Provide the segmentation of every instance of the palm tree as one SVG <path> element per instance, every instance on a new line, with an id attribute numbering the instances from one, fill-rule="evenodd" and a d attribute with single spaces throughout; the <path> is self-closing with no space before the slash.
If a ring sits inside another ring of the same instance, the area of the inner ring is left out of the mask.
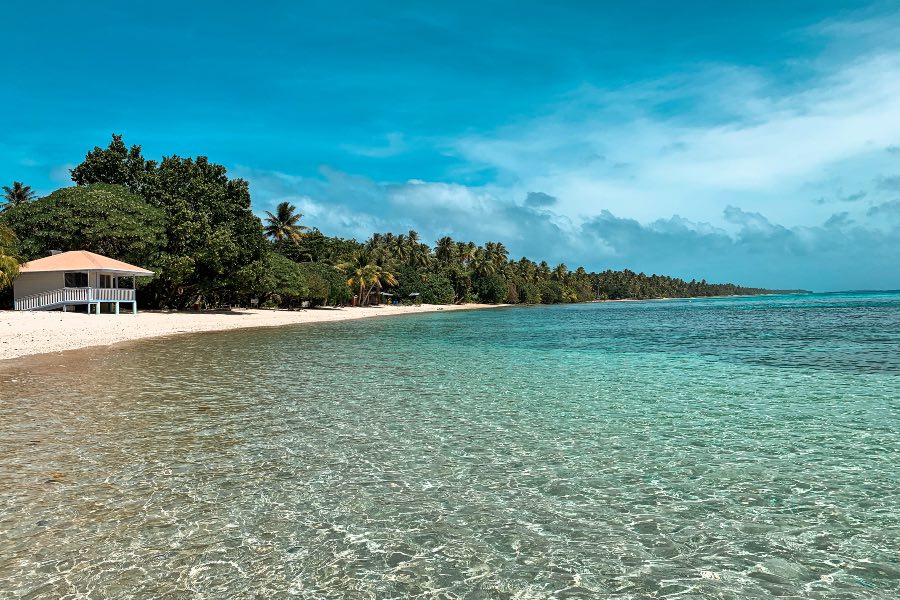
<path id="1" fill-rule="evenodd" d="M 508 255 L 508 251 L 502 242 L 485 242 L 485 250 L 489 259 L 493 262 L 495 268 L 499 268 L 507 262 Z"/>
<path id="2" fill-rule="evenodd" d="M 496 265 L 486 249 L 478 247 L 475 255 L 471 262 L 473 270 L 477 274 L 482 276 L 492 274 L 496 272 Z"/>
<path id="3" fill-rule="evenodd" d="M 0 225 L 0 290 L 4 289 L 9 286 L 18 275 L 19 271 L 19 262 L 17 258 L 14 254 L 15 240 L 15 236 L 11 229 L 1 224 Z"/>
<path id="4" fill-rule="evenodd" d="M 390 249 L 394 257 L 401 262 L 408 263 L 411 256 L 411 248 L 407 236 L 404 234 L 400 234 L 392 238 L 392 243 Z"/>
<path id="5" fill-rule="evenodd" d="M 550 278 L 551 271 L 549 266 L 547 262 L 542 260 L 539 264 L 537 268 L 537 276 L 540 281 L 544 281 Z"/>
<path id="6" fill-rule="evenodd" d="M 455 243 L 450 236 L 444 236 L 436 242 L 435 251 L 435 256 L 442 264 L 447 265 L 455 261 L 457 253 L 457 248 Z"/>
<path id="7" fill-rule="evenodd" d="M 13 186 L 3 186 L 5 203 L 3 210 L 29 202 L 35 198 L 35 194 L 30 186 L 24 185 L 22 182 L 14 181 Z"/>
<path id="8" fill-rule="evenodd" d="M 303 231 L 308 229 L 308 227 L 298 224 L 303 215 L 296 212 L 296 207 L 288 202 L 280 202 L 276 208 L 276 214 L 266 211 L 265 226 L 264 231 L 265 235 L 277 241 L 288 240 L 298 243 L 302 237 Z"/>
<path id="9" fill-rule="evenodd" d="M 559 263 L 553 270 L 551 275 L 553 279 L 560 282 L 564 282 L 568 273 L 568 267 L 563 263 Z"/>
<path id="10" fill-rule="evenodd" d="M 380 293 L 383 285 L 393 286 L 397 285 L 398 281 L 393 273 L 382 266 L 373 261 L 373 257 L 367 253 L 357 251 L 351 261 L 337 265 L 348 277 L 347 284 L 358 291 L 358 297 L 361 305 L 368 305 L 371 294 L 377 289 Z"/>
<path id="11" fill-rule="evenodd" d="M 474 242 L 457 242 L 457 258 L 461 266 L 466 266 L 474 260 L 477 253 L 478 249 Z"/>

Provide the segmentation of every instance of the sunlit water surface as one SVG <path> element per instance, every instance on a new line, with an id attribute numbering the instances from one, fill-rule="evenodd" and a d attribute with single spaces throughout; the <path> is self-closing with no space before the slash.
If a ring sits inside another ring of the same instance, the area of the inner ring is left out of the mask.
<path id="1" fill-rule="evenodd" d="M 592 598 L 699 597 L 896 598 L 900 593 L 900 295 L 896 294 L 848 294 L 518 308 L 177 337 L 23 363 L 0 372 L 0 597 L 328 598 Z"/>

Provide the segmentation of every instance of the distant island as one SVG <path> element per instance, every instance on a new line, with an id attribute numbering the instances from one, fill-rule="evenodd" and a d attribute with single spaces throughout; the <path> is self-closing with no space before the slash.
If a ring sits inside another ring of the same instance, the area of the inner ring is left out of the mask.
<path id="1" fill-rule="evenodd" d="M 302 216 L 289 202 L 283 202 L 262 220 L 252 213 L 249 186 L 245 180 L 228 178 L 226 169 L 203 158 L 164 157 L 161 161 L 144 159 L 140 146 L 126 147 L 121 135 L 113 135 L 109 147 L 90 150 L 82 163 L 71 170 L 74 187 L 62 188 L 40 199 L 21 181 L 4 188 L 5 202 L 0 213 L 0 304 L 10 306 L 10 285 L 21 262 L 45 256 L 52 250 L 86 250 L 144 266 L 157 273 L 152 279 L 139 282 L 141 304 L 148 308 L 177 308 L 256 304 L 279 308 L 345 304 L 366 305 L 387 302 L 549 304 L 603 300 L 673 298 L 800 293 L 805 290 L 772 290 L 623 271 L 589 272 L 525 258 L 511 260 L 504 243 L 488 241 L 482 245 L 441 237 L 433 248 L 421 240 L 417 232 L 375 234 L 364 242 L 328 236 L 301 223 Z"/>

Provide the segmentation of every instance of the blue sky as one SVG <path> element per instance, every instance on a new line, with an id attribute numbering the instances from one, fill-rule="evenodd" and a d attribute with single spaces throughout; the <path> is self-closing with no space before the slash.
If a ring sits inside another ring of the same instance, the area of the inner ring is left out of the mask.
<path id="1" fill-rule="evenodd" d="M 801 1 L 696 2 L 502 2 L 410 3 L 304 2 L 266 3 L 186 2 L 169 4 L 38 2 L 4 6 L 3 92 L 0 97 L 0 182 L 24 181 L 43 193 L 68 184 L 68 171 L 93 145 L 105 145 L 113 131 L 144 147 L 145 156 L 206 155 L 249 181 L 258 213 L 288 199 L 302 210 L 305 222 L 327 233 L 363 239 L 374 231 L 418 230 L 428 242 L 446 234 L 462 240 L 503 240 L 514 254 L 593 269 L 623 268 L 763 286 L 817 289 L 900 288 L 900 2 Z"/>

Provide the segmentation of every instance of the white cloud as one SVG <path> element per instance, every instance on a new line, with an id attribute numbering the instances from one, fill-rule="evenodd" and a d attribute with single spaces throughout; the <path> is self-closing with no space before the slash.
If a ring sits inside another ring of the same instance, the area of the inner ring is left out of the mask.
<path id="1" fill-rule="evenodd" d="M 496 168 L 519 196 L 522 189 L 538 189 L 561 199 L 557 209 L 574 219 L 588 218 L 605 208 L 644 220 L 675 213 L 702 218 L 736 201 L 770 213 L 780 220 L 801 224 L 804 218 L 818 220 L 826 214 L 809 206 L 812 199 L 803 190 L 812 181 L 830 179 L 849 188 L 860 175 L 859 162 L 864 162 L 870 178 L 891 159 L 883 150 L 896 145 L 900 137 L 900 52 L 880 52 L 831 66 L 804 89 L 785 88 L 763 79 L 759 71 L 715 66 L 686 77 L 645 83 L 620 90 L 582 89 L 543 117 L 512 124 L 492 133 L 462 137 L 448 142 L 455 152 L 478 168 Z M 662 113 L 659 106 L 682 100 L 702 108 L 688 112 Z"/>
<path id="2" fill-rule="evenodd" d="M 477 186 L 417 180 L 383 183 L 325 168 L 317 179 L 247 170 L 259 207 L 294 198 L 311 222 L 327 233 L 364 238 L 374 232 L 416 229 L 429 243 L 444 235 L 478 242 L 502 240 L 513 254 L 596 269 L 623 268 L 763 286 L 823 289 L 900 286 L 898 210 L 893 183 L 900 174 L 900 48 L 887 44 L 865 53 L 833 53 L 804 66 L 805 80 L 786 84 L 758 70 L 725 65 L 701 65 L 694 73 L 607 90 L 584 86 L 545 110 L 542 116 L 511 123 L 492 132 L 452 137 L 437 145 L 464 161 L 463 171 L 497 173 L 493 183 Z M 852 31 L 883 30 L 872 25 L 843 29 L 833 22 L 805 33 L 841 37 Z M 388 156 L 406 143 L 399 135 L 380 148 L 351 150 L 374 157 Z M 536 192 L 554 201 L 533 202 Z"/>
<path id="3" fill-rule="evenodd" d="M 353 154 L 374 158 L 384 158 L 394 156 L 405 152 L 409 147 L 402 133 L 396 132 L 392 132 L 385 135 L 385 144 L 377 144 L 369 146 L 347 145 L 342 146 L 343 149 Z"/>

